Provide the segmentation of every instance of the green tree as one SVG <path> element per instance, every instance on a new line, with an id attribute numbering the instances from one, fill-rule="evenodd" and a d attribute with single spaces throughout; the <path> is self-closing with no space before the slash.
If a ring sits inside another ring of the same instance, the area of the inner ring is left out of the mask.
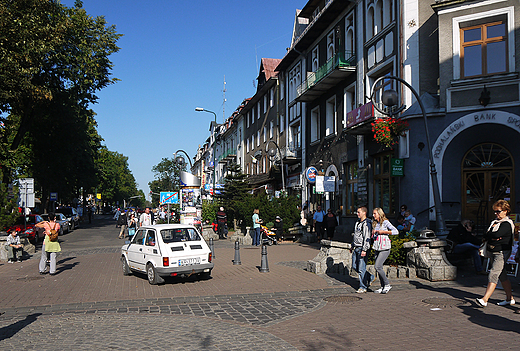
<path id="1" fill-rule="evenodd" d="M 238 204 L 242 203 L 244 198 L 249 194 L 250 187 L 247 181 L 247 175 L 242 172 L 240 166 L 235 163 L 228 166 L 227 173 L 224 179 L 224 186 L 220 194 L 215 196 L 219 204 L 224 207 L 228 218 L 228 222 L 232 223 L 236 216 L 238 209 Z"/>
<path id="2" fill-rule="evenodd" d="M 152 171 L 155 179 L 148 184 L 150 189 L 152 193 L 152 204 L 159 204 L 159 195 L 161 191 L 178 191 L 180 186 L 180 172 L 185 169 L 185 165 L 178 164 L 173 158 L 163 158 L 158 164 L 152 167 Z"/>
<path id="3" fill-rule="evenodd" d="M 116 81 L 111 75 L 112 64 L 108 57 L 120 49 L 115 45 L 121 35 L 117 34 L 114 26 L 108 26 L 103 16 L 94 18 L 88 15 L 82 7 L 81 1 L 77 1 L 74 8 L 69 8 L 54 0 L 0 0 L 0 88 L 0 118 L 7 127 L 0 130 L 0 162 L 10 168 L 3 172 L 4 183 L 10 182 L 18 166 L 15 161 L 16 152 L 24 140 L 26 135 L 34 127 L 34 121 L 46 117 L 52 121 L 56 115 L 51 113 L 54 109 L 48 104 L 56 99 L 70 103 L 86 111 L 88 105 L 97 101 L 96 92 Z"/>
<path id="4" fill-rule="evenodd" d="M 17 206 L 17 198 L 16 194 L 18 190 L 16 187 L 11 187 L 6 184 L 0 183 L 0 230 L 1 230 L 12 225 L 16 219 L 18 215 Z"/>
<path id="5" fill-rule="evenodd" d="M 118 202 L 121 204 L 132 196 L 138 195 L 135 179 L 128 167 L 128 157 L 113 151 L 109 151 L 106 147 L 102 147 L 99 152 L 98 165 L 98 176 L 100 181 L 98 185 L 98 190 L 102 195 L 102 200 L 112 204 Z"/>

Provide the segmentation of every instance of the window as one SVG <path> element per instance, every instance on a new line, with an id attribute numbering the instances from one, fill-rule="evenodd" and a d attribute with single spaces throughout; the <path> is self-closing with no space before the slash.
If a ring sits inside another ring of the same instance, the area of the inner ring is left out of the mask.
<path id="1" fill-rule="evenodd" d="M 279 133 L 283 133 L 285 125 L 285 118 L 283 114 L 280 114 L 279 132 Z"/>
<path id="2" fill-rule="evenodd" d="M 374 17 L 374 35 L 380 33 L 383 27 L 383 7 L 382 0 L 378 0 L 375 6 Z"/>
<path id="3" fill-rule="evenodd" d="M 370 6 L 367 11 L 366 26 L 366 41 L 374 36 L 374 10 L 373 6 Z"/>
<path id="4" fill-rule="evenodd" d="M 273 87 L 270 91 L 270 107 L 273 107 L 274 105 L 274 99 L 275 91 L 275 87 Z"/>
<path id="5" fill-rule="evenodd" d="M 270 121 L 269 137 L 269 139 L 272 139 L 274 134 L 274 121 Z"/>
<path id="6" fill-rule="evenodd" d="M 334 96 L 333 98 L 329 99 L 326 104 L 326 118 L 325 135 L 327 136 L 333 134 L 336 132 L 335 123 L 336 117 L 335 119 L 336 113 L 336 100 Z"/>
<path id="7" fill-rule="evenodd" d="M 255 145 L 260 146 L 260 130 L 257 131 L 257 136 L 256 141 L 257 139 L 257 144 Z"/>
<path id="8" fill-rule="evenodd" d="M 301 65 L 299 62 L 289 73 L 289 89 L 288 94 L 289 102 L 293 101 L 298 96 L 297 93 L 298 86 L 301 84 Z M 292 117 L 293 116 L 290 116 L 290 121 Z"/>
<path id="9" fill-rule="evenodd" d="M 267 111 L 267 103 L 268 95 L 266 95 L 268 94 L 264 95 L 263 101 L 264 101 L 263 111 L 264 115 Z"/>
<path id="10" fill-rule="evenodd" d="M 507 59 L 508 55 L 507 50 L 507 29 L 505 21 L 494 22 L 471 26 L 460 29 L 461 41 L 461 67 L 463 77 L 468 77 L 492 74 L 506 72 L 508 65 Z"/>
<path id="11" fill-rule="evenodd" d="M 391 161 L 392 153 L 386 153 L 374 157 L 374 207 L 381 207 L 385 213 L 391 215 L 395 213 L 394 206 L 394 201 L 396 197 L 396 190 L 391 177 Z"/>
<path id="12" fill-rule="evenodd" d="M 249 139 L 247 139 L 246 142 L 246 152 L 249 152 Z"/>
<path id="13" fill-rule="evenodd" d="M 335 37 L 334 30 L 330 32 L 327 37 L 327 61 L 334 56 L 335 52 Z"/>
<path id="14" fill-rule="evenodd" d="M 310 123 L 311 121 L 310 140 L 312 142 L 317 141 L 319 138 L 319 107 L 315 107 L 311 112 L 311 118 Z"/>
<path id="15" fill-rule="evenodd" d="M 298 150 L 301 146 L 301 130 L 299 122 L 298 124 L 291 125 L 290 130 L 291 132 L 289 136 L 289 147 L 290 147 L 292 151 L 294 151 Z"/>
<path id="16" fill-rule="evenodd" d="M 351 87 L 346 89 L 345 90 L 344 97 L 344 101 L 345 107 L 344 105 L 343 120 L 343 128 L 347 128 L 347 113 L 354 110 L 356 108 L 355 91 L 355 85 Z"/>
<path id="17" fill-rule="evenodd" d="M 260 112 L 261 105 L 260 100 L 257 104 L 257 118 L 260 119 L 261 115 L 261 110 Z"/>
<path id="18" fill-rule="evenodd" d="M 267 130 L 267 126 L 264 126 L 263 135 L 263 142 L 265 143 L 267 139 L 267 135 L 268 131 Z"/>
<path id="19" fill-rule="evenodd" d="M 312 69 L 311 67 L 312 72 L 316 72 L 318 70 L 319 66 L 319 57 L 318 46 L 316 46 L 312 51 L 312 60 L 311 58 L 312 65 Z"/>
<path id="20" fill-rule="evenodd" d="M 346 200 L 347 204 L 346 209 L 346 213 L 352 215 L 356 213 L 358 206 L 358 162 L 354 161 L 346 165 L 346 187 L 347 191 L 346 196 Z"/>
<path id="21" fill-rule="evenodd" d="M 345 21 L 345 57 L 346 59 L 352 57 L 355 50 L 355 44 L 354 39 L 355 37 L 354 18 L 352 14 L 351 16 L 347 17 Z"/>

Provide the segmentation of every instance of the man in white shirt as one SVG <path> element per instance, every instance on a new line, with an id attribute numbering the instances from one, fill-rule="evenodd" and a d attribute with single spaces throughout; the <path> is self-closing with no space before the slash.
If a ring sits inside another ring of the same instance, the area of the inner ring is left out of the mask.
<path id="1" fill-rule="evenodd" d="M 139 227 L 143 226 L 144 225 L 152 225 L 152 218 L 149 207 L 147 207 L 144 213 L 142 213 L 139 219 Z"/>

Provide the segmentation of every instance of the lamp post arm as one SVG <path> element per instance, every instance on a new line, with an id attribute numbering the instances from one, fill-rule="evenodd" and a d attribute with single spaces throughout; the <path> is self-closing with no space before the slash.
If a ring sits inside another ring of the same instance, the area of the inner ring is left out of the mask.
<path id="1" fill-rule="evenodd" d="M 443 234 L 446 232 L 445 223 L 442 212 L 440 194 L 440 190 L 438 182 L 436 167 L 433 156 L 427 119 L 426 111 L 418 93 L 410 84 L 401 78 L 394 76 L 384 76 L 377 79 L 372 86 L 372 92 L 370 98 L 372 101 L 375 90 L 374 89 L 378 82 L 384 79 L 393 79 L 403 84 L 412 92 L 419 104 L 423 117 L 429 155 L 430 168 L 430 172 L 432 183 L 432 189 L 435 208 L 437 232 Z M 374 104 L 373 105 L 380 113 L 388 114 L 381 110 Z"/>
<path id="2" fill-rule="evenodd" d="M 215 153 L 215 146 L 214 144 L 212 148 L 213 158 L 213 190 L 212 201 L 214 202 L 216 190 L 215 187 L 216 174 Z M 206 112 L 211 113 L 215 116 L 214 117 L 215 124 L 213 132 L 213 144 L 217 143 L 216 142 L 216 138 L 215 127 L 217 124 L 217 116 L 215 112 L 198 107 L 195 110 L 199 112 Z"/>

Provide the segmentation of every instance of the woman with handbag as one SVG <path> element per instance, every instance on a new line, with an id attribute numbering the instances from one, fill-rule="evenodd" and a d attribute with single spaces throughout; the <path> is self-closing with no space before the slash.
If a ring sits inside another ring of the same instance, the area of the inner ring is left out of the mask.
<path id="1" fill-rule="evenodd" d="M 512 290 L 511 283 L 507 276 L 506 267 L 506 263 L 511 254 L 514 229 L 514 224 L 508 216 L 511 210 L 510 204 L 504 200 L 499 200 L 493 204 L 493 209 L 496 215 L 496 219 L 492 221 L 490 226 L 484 235 L 484 239 L 487 244 L 486 250 L 491 253 L 491 257 L 492 265 L 488 277 L 488 283 L 485 294 L 482 298 L 477 298 L 476 303 L 481 307 L 486 307 L 489 299 L 497 286 L 499 279 L 506 294 L 506 300 L 496 303 L 500 306 L 514 305 L 515 301 L 512 295 Z"/>
<path id="2" fill-rule="evenodd" d="M 136 230 L 137 222 L 133 213 L 131 213 L 128 222 L 128 234 L 130 239 L 132 239 L 133 235 L 134 235 Z"/>
<path id="3" fill-rule="evenodd" d="M 399 233 L 397 229 L 392 225 L 381 208 L 376 208 L 373 210 L 372 235 L 373 243 L 372 247 L 375 252 L 375 268 L 378 273 L 381 287 L 373 292 L 385 294 L 389 292 L 391 288 L 390 284 L 383 269 L 383 266 L 390 253 L 391 245 L 391 241 L 388 235 L 398 235 Z"/>
<path id="4" fill-rule="evenodd" d="M 61 247 L 58 241 L 59 240 L 51 241 L 51 230 L 59 232 L 60 230 L 60 224 L 55 221 L 55 213 L 48 213 L 49 221 L 43 221 L 36 224 L 35 227 L 44 229 L 45 236 L 41 250 L 42 252 L 40 261 L 39 266 L 39 271 L 41 275 L 46 274 L 46 269 L 47 261 L 50 260 L 50 267 L 49 274 L 53 276 L 56 272 L 56 259 L 57 253 L 61 251 Z"/>

